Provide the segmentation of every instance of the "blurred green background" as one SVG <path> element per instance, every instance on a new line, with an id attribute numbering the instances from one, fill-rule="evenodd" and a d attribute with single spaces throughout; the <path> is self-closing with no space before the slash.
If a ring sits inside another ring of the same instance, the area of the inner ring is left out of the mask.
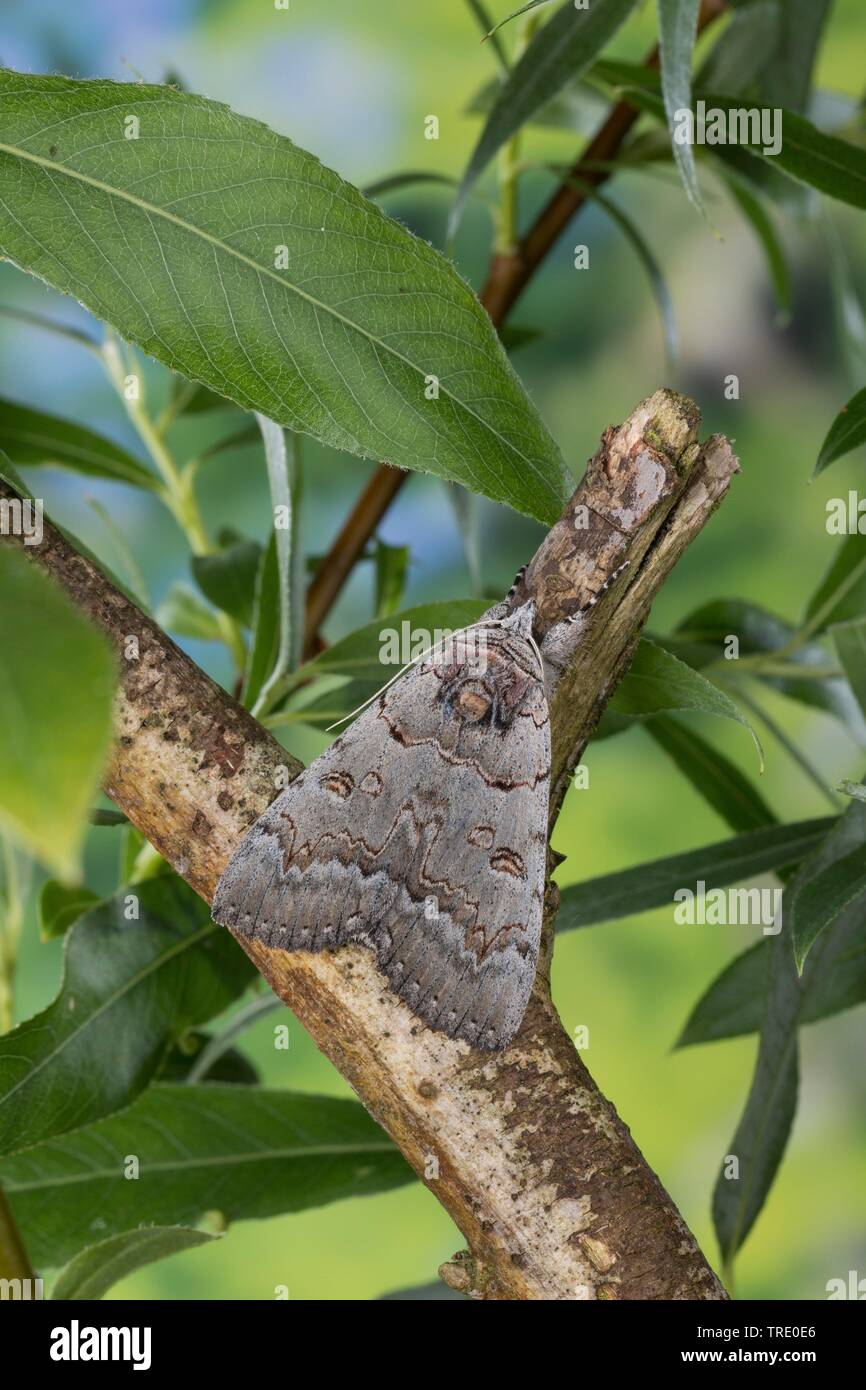
<path id="1" fill-rule="evenodd" d="M 825 501 L 862 481 L 863 450 L 809 482 L 817 452 L 832 418 L 857 386 L 841 350 L 827 244 L 827 220 L 836 231 L 862 300 L 866 284 L 862 217 L 839 206 L 780 224 L 794 272 L 794 314 L 780 324 L 759 247 L 716 181 L 705 179 L 713 228 L 688 206 L 669 173 L 619 175 L 610 190 L 655 247 L 673 296 L 680 334 L 680 363 L 670 370 L 644 272 L 612 223 L 590 207 L 564 237 L 511 319 L 544 333 L 514 361 L 577 477 L 606 427 L 661 384 L 680 388 L 699 401 L 706 428 L 731 436 L 743 467 L 727 502 L 669 581 L 652 614 L 651 628 L 663 633 L 705 599 L 741 596 L 796 621 L 837 544 L 825 531 Z M 137 0 L 136 5 L 32 0 L 0 5 L 1 62 L 24 70 L 159 81 L 175 75 L 189 88 L 266 121 L 359 185 L 407 167 L 459 175 L 479 129 L 465 106 L 495 70 L 464 0 L 412 6 L 404 0 L 293 0 L 287 13 L 265 0 Z M 748 927 L 675 927 L 670 909 L 561 938 L 554 961 L 554 994 L 567 1028 L 588 1024 L 591 1044 L 585 1059 L 713 1262 L 716 1258 L 708 1205 L 717 1168 L 733 1133 L 751 1076 L 756 1042 L 742 1039 L 672 1054 L 671 1045 L 697 997 L 724 964 L 754 938 Z M 823 1298 L 827 1279 L 866 1269 L 866 1095 L 861 1014 L 849 1013 L 805 1030 L 802 1094 L 793 1140 L 767 1206 L 738 1260 L 739 1297 Z M 296 1299 L 364 1299 L 428 1280 L 463 1241 L 433 1197 L 420 1186 L 271 1221 L 237 1225 L 220 1245 L 175 1257 L 123 1282 L 113 1297 L 269 1299 L 282 1283 Z M 570 792 L 556 835 L 563 884 L 726 837 L 727 828 L 640 730 L 589 749 L 590 790 Z M 131 489 L 40 469 L 38 487 L 48 510 L 120 574 L 125 558 L 90 498 L 106 507 L 144 573 L 154 607 L 176 579 L 188 579 L 185 542 L 155 501 Z M 51 335 L 0 319 L 3 394 L 96 427 L 136 449 L 121 407 L 89 355 Z M 381 528 L 384 541 L 412 547 L 407 603 L 469 595 L 469 579 L 452 508 L 436 480 L 412 477 Z M 270 508 L 260 450 L 253 447 L 219 455 L 199 475 L 207 521 L 265 538 Z M 369 472 L 368 465 L 305 442 L 303 540 L 308 555 L 325 550 Z M 293 1021 L 289 1052 L 273 1051 L 273 1014 L 247 1036 L 245 1046 L 267 1084 L 342 1096 L 349 1089 Z M 863 771 L 863 753 L 834 721 L 776 698 L 771 709 L 830 784 Z M 862 0 L 838 0 L 818 62 L 819 87 L 861 98 L 866 15 Z M 540 539 L 534 524 L 480 501 L 485 586 L 504 589 Z M 775 742 L 770 742 L 761 791 L 783 819 L 827 814 L 827 802 Z M 61 943 L 39 944 L 34 924 L 26 935 L 18 980 L 17 1017 L 27 1017 L 54 996 L 61 966 Z M 450 192 L 423 186 L 390 196 L 386 206 L 419 234 L 441 246 Z M 84 310 L 3 265 L 0 301 L 86 325 Z M 491 241 L 488 213 L 479 202 L 470 207 L 454 253 L 464 274 L 479 287 Z M 333 639 L 372 617 L 373 574 L 362 564 L 326 625 Z M 115 872 L 115 831 L 96 829 L 88 848 L 88 883 L 108 891 Z M 747 734 L 707 722 L 694 724 L 752 776 L 759 775 Z M 537 131 L 525 143 L 527 159 L 564 162 L 580 147 L 575 133 Z M 654 40 L 654 11 L 646 4 L 618 38 L 612 52 L 637 60 Z M 290 727 L 285 745 L 305 759 L 325 746 L 319 733 Z M 213 646 L 183 643 L 219 680 L 228 670 Z M 525 190 L 524 220 L 552 185 L 537 174 Z M 571 266 L 576 241 L 590 246 L 591 270 L 578 274 Z M 424 140 L 424 116 L 439 115 L 440 140 Z M 724 377 L 739 375 L 740 400 L 724 400 Z M 192 455 L 200 444 L 200 416 L 182 446 Z M 167 373 L 151 368 L 150 393 L 164 391 Z M 490 6 L 499 18 L 513 7 L 506 0 Z"/>

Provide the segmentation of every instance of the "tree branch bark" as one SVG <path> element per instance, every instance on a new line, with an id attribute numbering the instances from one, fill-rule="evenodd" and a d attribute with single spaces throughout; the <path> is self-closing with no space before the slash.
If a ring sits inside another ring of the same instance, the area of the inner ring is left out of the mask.
<path id="1" fill-rule="evenodd" d="M 286 1002 L 460 1227 L 472 1252 L 442 1268 L 445 1281 L 481 1299 L 722 1299 L 726 1295 L 670 1200 L 611 1105 L 597 1089 L 554 1009 L 549 992 L 549 951 L 558 894 L 553 884 L 547 894 L 545 953 L 524 1026 L 504 1054 L 482 1054 L 425 1028 L 388 990 L 370 954 L 358 947 L 322 955 L 291 954 L 241 942 L 275 992 Z M 570 772 L 615 684 L 627 667 L 654 594 L 726 491 L 737 463 L 723 438 L 697 446 L 698 411 L 684 398 L 662 390 L 641 405 L 619 429 L 608 429 L 579 489 L 529 566 L 522 588 L 536 596 L 542 630 L 573 610 L 626 558 L 630 566 L 592 613 L 576 656 L 551 693 L 555 773 L 552 812 L 557 810 Z M 121 669 L 116 740 L 104 784 L 108 794 L 184 878 L 207 900 L 239 840 L 299 766 L 252 717 L 216 685 L 57 531 L 46 523 L 41 547 L 26 547 L 116 645 Z"/>

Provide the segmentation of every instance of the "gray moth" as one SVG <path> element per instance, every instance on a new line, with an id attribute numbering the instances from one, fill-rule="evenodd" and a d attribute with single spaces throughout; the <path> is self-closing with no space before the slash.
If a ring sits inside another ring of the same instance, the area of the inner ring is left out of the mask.
<path id="1" fill-rule="evenodd" d="M 379 694 L 342 735 L 275 799 L 242 841 L 219 880 L 212 910 L 214 920 L 272 948 L 317 952 L 355 943 L 371 949 L 391 988 L 426 1025 L 483 1050 L 504 1049 L 520 1026 L 535 977 L 540 945 L 545 878 L 550 768 L 550 724 L 545 678 L 553 679 L 581 637 L 583 612 L 549 630 L 540 650 L 533 637 L 534 601 L 510 607 L 520 575 L 506 599 L 441 650 L 435 649 Z"/>

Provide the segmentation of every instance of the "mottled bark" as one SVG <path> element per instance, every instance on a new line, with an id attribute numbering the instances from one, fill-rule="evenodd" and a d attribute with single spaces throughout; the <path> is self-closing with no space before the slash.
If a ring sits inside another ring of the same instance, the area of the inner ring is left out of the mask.
<path id="1" fill-rule="evenodd" d="M 598 1091 L 553 1009 L 544 967 L 517 1039 L 504 1054 L 483 1054 L 426 1029 L 387 989 L 369 954 L 359 947 L 319 956 L 287 953 L 242 943 L 273 989 L 291 1008 L 461 1228 L 470 1251 L 442 1269 L 446 1281 L 478 1297 L 498 1299 L 718 1299 L 726 1296 L 678 1213 L 610 1103 Z M 552 695 L 556 803 L 611 691 L 627 666 L 654 593 L 723 495 L 737 464 L 726 442 L 717 438 L 698 448 L 696 407 L 670 392 L 657 392 L 617 430 L 608 430 L 577 493 L 529 566 L 521 591 L 535 593 L 543 630 L 583 603 L 626 558 L 631 563 L 586 622 L 585 640 Z M 46 524 L 43 544 L 29 549 L 118 649 L 121 679 L 117 703 L 117 737 L 105 781 L 107 793 L 186 880 L 207 900 L 239 839 L 299 767 L 259 724 L 201 671 L 57 531 Z M 557 893 L 548 892 L 548 942 Z M 580 506 L 588 508 L 586 528 L 573 524 Z"/>

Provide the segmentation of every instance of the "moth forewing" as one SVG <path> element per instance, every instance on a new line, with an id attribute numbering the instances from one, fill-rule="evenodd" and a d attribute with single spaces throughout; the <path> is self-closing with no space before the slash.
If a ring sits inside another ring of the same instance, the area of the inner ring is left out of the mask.
<path id="1" fill-rule="evenodd" d="M 531 604 L 503 622 L 456 638 L 448 650 L 433 652 L 383 692 L 305 772 L 279 796 L 241 843 L 219 882 L 213 908 L 214 919 L 273 948 L 317 951 L 357 942 L 373 950 L 390 986 L 427 1025 L 487 1050 L 505 1047 L 520 1025 L 535 975 L 541 930 L 550 767 L 549 719 L 539 657 L 531 636 Z"/>

